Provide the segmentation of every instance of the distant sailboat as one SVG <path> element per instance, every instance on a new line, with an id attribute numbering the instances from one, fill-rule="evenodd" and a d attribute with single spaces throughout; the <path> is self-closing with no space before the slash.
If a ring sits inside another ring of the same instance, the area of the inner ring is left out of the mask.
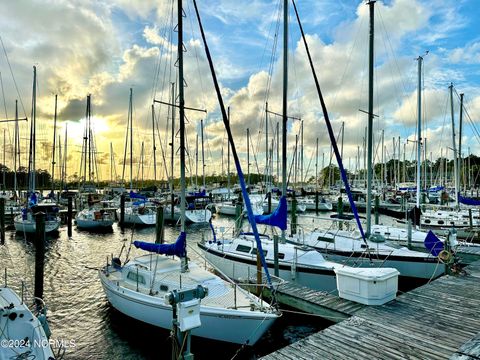
<path id="1" fill-rule="evenodd" d="M 59 228 L 61 221 L 60 217 L 58 215 L 58 207 L 52 203 L 40 203 L 37 195 L 35 191 L 35 185 L 36 171 L 35 164 L 36 142 L 35 134 L 36 130 L 36 68 L 34 65 L 32 104 L 31 128 L 30 137 L 29 168 L 29 189 L 27 202 L 26 206 L 22 209 L 21 214 L 16 216 L 14 219 L 14 225 L 17 232 L 34 233 L 36 230 L 36 222 L 35 215 L 42 211 L 45 215 L 45 233 L 55 231 Z"/>

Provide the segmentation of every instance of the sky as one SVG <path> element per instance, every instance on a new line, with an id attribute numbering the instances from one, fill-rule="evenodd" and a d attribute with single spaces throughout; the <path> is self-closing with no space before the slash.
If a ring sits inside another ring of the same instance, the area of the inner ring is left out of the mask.
<path id="1" fill-rule="evenodd" d="M 170 144 L 171 106 L 154 104 L 155 120 L 152 127 L 152 99 L 170 103 L 177 72 L 176 2 L 168 0 L 41 0 L 0 1 L 1 40 L 0 65 L 2 96 L 0 103 L 0 119 L 14 119 L 15 99 L 19 99 L 19 116 L 30 120 L 21 123 L 21 165 L 25 166 L 31 114 L 33 66 L 37 67 L 37 168 L 51 170 L 53 143 L 54 94 L 58 94 L 56 156 L 65 152 L 65 132 L 67 128 L 67 176 L 81 176 L 80 160 L 85 122 L 86 96 L 92 94 L 92 131 L 94 135 L 99 179 L 130 178 L 130 168 L 123 170 L 124 152 L 128 166 L 130 149 L 125 150 L 130 87 L 133 91 L 133 178 L 154 178 L 153 135 L 156 141 L 157 179 L 165 178 L 170 171 Z M 427 157 L 452 156 L 452 134 L 449 86 L 453 84 L 453 103 L 456 138 L 458 148 L 459 94 L 464 93 L 464 123 L 462 131 L 462 154 L 480 154 L 479 122 L 480 114 L 480 36 L 476 24 L 480 11 L 476 0 L 384 0 L 375 3 L 374 124 L 375 160 L 382 160 L 381 139 L 384 132 L 384 159 L 398 156 L 398 140 L 407 160 L 413 160 L 417 113 L 418 56 L 423 56 L 422 81 L 422 137 L 426 139 Z M 229 106 L 232 130 L 246 173 L 247 127 L 250 132 L 250 171 L 265 173 L 265 108 L 276 113 L 282 113 L 282 0 L 199 0 L 198 5 L 225 103 Z M 363 165 L 356 160 L 362 150 L 368 107 L 368 6 L 362 1 L 303 0 L 297 6 L 335 133 L 344 125 L 343 156 L 345 166 L 353 171 Z M 225 133 L 192 2 L 184 0 L 185 103 L 189 107 L 206 111 L 187 110 L 187 176 L 201 173 L 201 165 L 196 166 L 198 136 L 198 157 L 201 161 L 201 119 L 204 125 L 205 172 L 219 175 L 227 169 Z M 289 66 L 288 99 L 288 153 L 290 162 L 302 122 L 304 130 L 304 179 L 314 174 L 315 144 L 319 141 L 319 167 L 329 163 L 330 145 L 313 80 L 294 14 L 290 4 L 288 51 Z M 13 123 L 4 123 L 4 140 L 6 167 L 13 168 Z M 268 118 L 268 144 L 276 150 L 276 125 L 280 118 L 271 114 Z M 175 175 L 178 175 L 178 114 L 175 114 Z M 276 173 L 276 155 L 272 171 Z"/>

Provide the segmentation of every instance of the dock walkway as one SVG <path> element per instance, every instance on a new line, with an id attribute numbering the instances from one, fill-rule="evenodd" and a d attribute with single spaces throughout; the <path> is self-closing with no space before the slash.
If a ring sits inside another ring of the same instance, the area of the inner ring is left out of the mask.
<path id="1" fill-rule="evenodd" d="M 356 310 L 350 318 L 268 355 L 261 359 L 309 360 L 314 359 L 444 359 L 467 360 L 480 359 L 480 262 L 476 261 L 466 268 L 467 275 L 444 276 L 430 283 L 401 295 L 395 300 L 381 306 L 371 306 Z"/>

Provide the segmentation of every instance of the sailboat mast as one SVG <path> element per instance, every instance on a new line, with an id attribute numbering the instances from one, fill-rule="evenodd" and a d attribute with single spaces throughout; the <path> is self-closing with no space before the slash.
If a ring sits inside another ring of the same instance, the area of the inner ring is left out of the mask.
<path id="1" fill-rule="evenodd" d="M 461 168 L 462 170 L 462 157 L 461 153 L 462 149 L 462 138 L 463 118 L 463 101 L 464 95 L 462 92 L 460 95 L 460 104 L 459 125 L 459 139 L 458 160 L 458 166 L 457 183 L 460 190 L 461 186 L 460 177 L 462 173 Z M 465 180 L 464 183 L 465 185 Z"/>
<path id="2" fill-rule="evenodd" d="M 91 184 L 92 182 L 92 149 L 91 118 L 91 94 L 87 95 L 87 126 L 86 130 L 87 136 L 87 146 L 86 151 L 88 151 L 88 183 Z"/>
<path id="3" fill-rule="evenodd" d="M 132 88 L 130 88 L 129 107 L 129 121 L 130 128 L 129 126 L 130 132 L 130 191 L 134 190 L 133 189 L 133 136 L 133 115 L 132 102 L 133 92 Z"/>
<path id="4" fill-rule="evenodd" d="M 65 183 L 66 185 L 67 183 L 67 162 L 68 158 L 67 154 L 68 142 L 68 136 L 67 138 L 68 132 L 68 126 L 66 123 L 65 128 L 65 133 L 64 152 L 64 158 L 63 165 L 64 169 L 63 172 L 63 176 Z"/>
<path id="5" fill-rule="evenodd" d="M 458 184 L 459 176 L 457 162 L 457 154 L 455 136 L 454 112 L 453 99 L 453 85 L 452 83 L 449 87 L 450 91 L 450 95 L 451 115 L 452 139 L 453 158 L 454 168 L 454 175 L 455 197 L 455 206 L 458 207 Z"/>
<path id="6" fill-rule="evenodd" d="M 14 193 L 15 199 L 17 196 L 17 155 L 19 155 L 19 153 L 17 154 L 19 146 L 19 138 L 18 133 L 19 129 L 18 124 L 18 100 L 15 100 L 15 124 L 14 145 Z"/>
<path id="7" fill-rule="evenodd" d="M 51 191 L 53 195 L 54 189 L 54 181 L 55 163 L 55 159 L 56 139 L 56 133 L 57 113 L 57 93 L 55 96 L 54 119 L 54 133 L 53 138 L 52 157 L 52 179 L 51 177 L 52 186 Z"/>
<path id="8" fill-rule="evenodd" d="M 201 119 L 201 143 L 202 161 L 202 169 L 203 185 L 203 189 L 206 189 L 206 185 L 205 168 L 204 147 L 204 132 L 203 123 L 203 119 Z"/>
<path id="9" fill-rule="evenodd" d="M 268 149 L 268 102 L 266 102 L 265 122 L 265 180 L 266 190 L 268 193 L 268 152 L 269 154 Z"/>
<path id="10" fill-rule="evenodd" d="M 421 144 L 422 140 L 421 135 L 421 74 L 423 57 L 419 56 L 417 59 L 418 63 L 418 76 L 417 99 L 417 168 L 416 191 L 416 205 L 418 209 L 420 206 L 420 192 L 421 180 L 420 182 L 421 176 Z"/>
<path id="11" fill-rule="evenodd" d="M 171 143 L 171 173 L 170 189 L 171 193 L 172 209 L 172 217 L 173 215 L 173 203 L 174 181 L 174 150 L 175 128 L 175 107 L 172 107 L 172 122 Z M 175 98 L 175 84 L 173 81 L 171 84 L 171 94 L 172 104 L 175 104 L 176 99 Z"/>
<path id="12" fill-rule="evenodd" d="M 250 145 L 249 146 L 250 142 L 249 128 L 246 129 L 247 143 L 247 185 L 250 186 L 250 155 L 249 151 Z"/>
<path id="13" fill-rule="evenodd" d="M 318 157 L 319 153 L 318 150 L 319 140 L 317 136 L 316 141 L 316 154 L 315 171 L 315 195 L 318 196 Z"/>
<path id="14" fill-rule="evenodd" d="M 228 199 L 230 199 L 230 157 L 230 144 L 228 140 L 227 142 L 227 183 L 228 195 Z M 228 107 L 227 110 L 227 114 L 228 122 L 230 122 L 230 107 Z"/>
<path id="15" fill-rule="evenodd" d="M 153 155 L 154 175 L 154 183 L 156 184 L 157 177 L 156 168 L 156 152 L 155 133 L 155 119 L 154 104 L 151 105 L 152 115 L 152 137 L 153 151 Z"/>
<path id="16" fill-rule="evenodd" d="M 373 90 L 374 82 L 373 84 L 374 70 L 374 5 L 376 1 L 372 0 L 367 3 L 369 5 L 370 21 L 369 44 L 369 79 L 368 92 L 369 96 L 368 101 L 368 120 L 367 143 L 367 196 L 366 213 L 367 221 L 366 236 L 369 237 L 371 233 L 371 225 L 372 179 L 372 164 L 373 142 Z"/>
<path id="17" fill-rule="evenodd" d="M 31 122 L 31 126 L 29 159 L 29 176 L 30 174 L 29 183 L 29 189 L 33 194 L 35 191 L 35 180 L 36 176 L 35 167 L 35 158 L 36 148 L 35 150 L 36 142 L 35 136 L 36 128 L 36 70 L 36 66 L 33 66 L 33 82 L 32 99 Z"/>
<path id="18" fill-rule="evenodd" d="M 184 86 L 183 41 L 183 17 L 182 0 L 178 0 L 178 22 L 177 26 L 178 30 L 178 42 L 177 46 L 178 50 L 178 60 L 179 94 L 179 126 L 180 130 L 179 134 L 180 138 L 180 178 L 181 190 L 180 194 L 181 216 L 181 231 L 185 233 L 185 222 L 186 200 L 186 194 L 185 189 L 186 185 L 185 180 L 185 111 Z M 185 263 L 182 266 L 182 272 L 188 268 L 185 257 L 181 259 L 185 259 Z"/>
<path id="19" fill-rule="evenodd" d="M 288 82 L 288 0 L 284 0 L 283 3 L 283 83 L 282 106 L 282 196 L 287 196 L 287 119 L 287 104 Z M 278 243 L 275 243 L 274 249 L 275 259 L 277 259 L 278 253 Z M 285 230 L 282 230 L 281 235 L 281 240 L 283 244 L 285 241 Z M 279 275 L 278 263 L 276 260 L 275 267 L 275 276 Z"/>

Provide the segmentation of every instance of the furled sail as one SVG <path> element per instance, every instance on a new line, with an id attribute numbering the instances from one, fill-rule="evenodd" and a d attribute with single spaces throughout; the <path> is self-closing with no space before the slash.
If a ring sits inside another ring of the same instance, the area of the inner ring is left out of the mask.
<path id="1" fill-rule="evenodd" d="M 279 227 L 282 231 L 287 229 L 287 201 L 285 196 L 282 196 L 278 205 L 274 212 L 268 215 L 256 215 L 255 220 L 257 224 L 262 224 Z"/>
<path id="2" fill-rule="evenodd" d="M 175 255 L 179 257 L 186 257 L 186 232 L 181 232 L 175 243 L 171 244 L 158 244 L 140 241 L 134 241 L 133 244 L 136 248 L 139 248 L 146 251 L 153 252 L 158 254 L 171 255 Z"/>

